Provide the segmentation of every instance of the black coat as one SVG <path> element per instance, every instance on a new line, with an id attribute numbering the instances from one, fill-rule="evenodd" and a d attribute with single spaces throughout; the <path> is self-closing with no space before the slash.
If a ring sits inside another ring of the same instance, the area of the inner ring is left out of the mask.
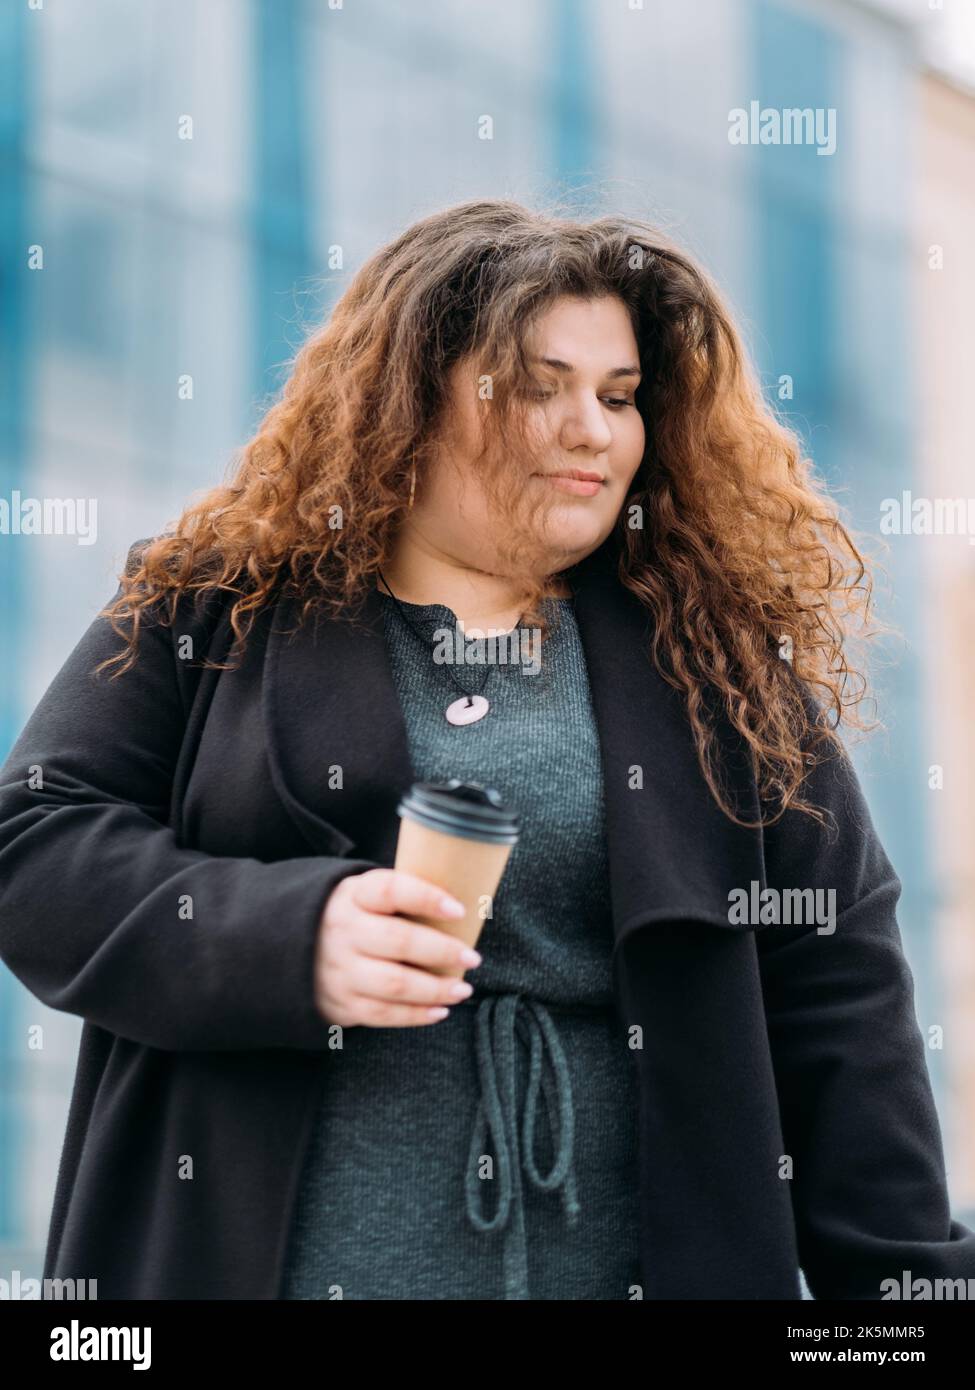
<path id="1" fill-rule="evenodd" d="M 413 779 L 402 716 L 385 653 L 380 595 L 371 591 L 359 624 L 322 619 L 288 640 L 299 606 L 283 597 L 261 613 L 238 672 L 205 672 L 189 658 L 227 653 L 226 596 L 182 608 L 175 626 L 144 629 L 137 666 L 114 682 L 89 672 L 122 641 L 97 617 L 46 691 L 0 774 L 0 957 L 45 1004 L 85 1020 L 49 1235 L 44 1276 L 97 1279 L 99 1298 L 277 1298 L 293 1202 L 333 1035 L 313 1004 L 312 955 L 325 896 L 344 874 L 394 861 L 398 797 Z M 700 773 L 682 704 L 646 656 L 647 612 L 619 582 L 603 545 L 572 576 L 603 756 L 614 934 L 614 987 L 622 1021 L 639 1029 L 642 1296 L 649 1299 L 799 1299 L 799 1265 L 815 1297 L 880 1299 L 882 1278 L 975 1278 L 975 1234 L 950 1217 L 941 1140 L 895 909 L 901 886 L 878 839 L 850 763 L 838 757 L 811 774 L 810 794 L 836 818 L 836 836 L 794 811 L 764 833 L 735 826 L 715 805 Z M 751 886 L 836 889 L 837 929 L 730 921 L 729 891 Z M 737 761 L 731 784 L 754 807 L 754 787 Z M 344 771 L 344 788 L 328 786 L 334 764 Z"/>

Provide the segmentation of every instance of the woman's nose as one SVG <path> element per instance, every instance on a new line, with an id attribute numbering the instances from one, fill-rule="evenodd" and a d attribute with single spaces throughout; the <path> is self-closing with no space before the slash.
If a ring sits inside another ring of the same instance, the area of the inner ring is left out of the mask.
<path id="1" fill-rule="evenodd" d="M 595 397 L 583 400 L 576 400 L 566 405 L 559 432 L 561 445 L 568 449 L 586 446 L 594 453 L 604 452 L 612 441 L 612 433 L 601 402 Z"/>

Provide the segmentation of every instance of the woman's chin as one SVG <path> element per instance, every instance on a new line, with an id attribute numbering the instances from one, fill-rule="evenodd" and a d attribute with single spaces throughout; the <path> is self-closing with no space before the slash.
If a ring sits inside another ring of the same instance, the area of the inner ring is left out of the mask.
<path id="1" fill-rule="evenodd" d="M 603 518 L 581 515 L 581 508 L 570 506 L 555 508 L 547 517 L 543 533 L 548 544 L 551 548 L 572 556 L 587 553 L 599 545 L 608 531 Z"/>

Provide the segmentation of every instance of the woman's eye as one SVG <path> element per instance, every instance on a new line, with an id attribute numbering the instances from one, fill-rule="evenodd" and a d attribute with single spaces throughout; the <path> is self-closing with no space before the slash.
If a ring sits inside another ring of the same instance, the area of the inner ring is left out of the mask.
<path id="1" fill-rule="evenodd" d="M 525 394 L 528 398 L 536 400 L 545 400 L 553 398 L 557 395 L 557 391 L 549 391 L 542 389 L 527 388 Z M 628 398 L 607 397 L 602 399 L 605 404 L 617 410 L 626 407 L 635 406 L 635 401 Z"/>

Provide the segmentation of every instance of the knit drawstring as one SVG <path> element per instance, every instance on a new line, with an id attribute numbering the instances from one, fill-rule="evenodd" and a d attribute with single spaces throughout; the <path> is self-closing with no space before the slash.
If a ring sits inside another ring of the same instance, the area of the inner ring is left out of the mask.
<path id="1" fill-rule="evenodd" d="M 575 1225 L 581 1210 L 573 1164 L 574 1112 L 569 1069 L 556 1028 L 544 1004 L 510 992 L 499 996 L 488 995 L 479 1003 L 476 1018 L 476 1050 L 480 1090 L 465 1179 L 467 1213 L 473 1227 L 482 1233 L 504 1230 L 503 1263 L 506 1299 L 528 1299 L 528 1267 L 523 1200 L 522 1165 L 534 1187 L 548 1191 L 561 1187 L 561 1200 L 568 1225 Z M 550 1174 L 540 1175 L 534 1157 L 535 1122 L 539 1085 L 544 1085 L 546 1106 L 556 1154 Z M 520 1011 L 529 1035 L 530 1059 L 521 1142 L 519 1154 L 516 1027 Z M 478 1164 L 489 1132 L 494 1150 L 498 1200 L 494 1216 L 489 1220 L 482 1215 L 482 1180 L 478 1175 Z M 553 1079 L 543 1068 L 542 1050 L 546 1042 Z M 555 1100 L 559 1115 L 558 1141 L 555 1145 Z"/>

